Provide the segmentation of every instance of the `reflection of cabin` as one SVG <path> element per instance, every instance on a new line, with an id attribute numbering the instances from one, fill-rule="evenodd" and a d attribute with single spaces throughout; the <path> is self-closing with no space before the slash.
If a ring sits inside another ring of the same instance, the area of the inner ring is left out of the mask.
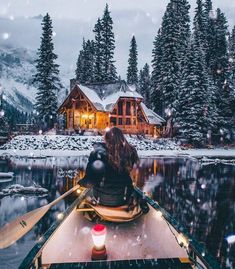
<path id="1" fill-rule="evenodd" d="M 107 127 L 116 126 L 122 129 L 125 133 L 136 134 L 147 134 L 156 136 L 160 136 L 160 132 L 164 119 L 159 116 L 151 110 L 147 108 L 143 102 L 142 103 L 143 98 L 133 87 L 129 86 L 123 81 L 121 81 L 110 83 L 83 85 L 79 84 L 76 80 L 71 80 L 71 88 L 69 94 L 59 109 L 59 113 L 65 114 L 66 118 L 66 128 L 69 129 L 95 130 L 102 132 Z"/>

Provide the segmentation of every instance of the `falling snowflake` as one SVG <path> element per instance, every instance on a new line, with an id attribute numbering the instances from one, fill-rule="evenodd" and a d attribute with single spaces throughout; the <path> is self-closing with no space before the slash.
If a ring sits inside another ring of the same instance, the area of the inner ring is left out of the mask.
<path id="1" fill-rule="evenodd" d="M 10 33 L 5 32 L 5 33 L 2 34 L 2 38 L 5 40 L 9 39 L 10 37 Z"/>

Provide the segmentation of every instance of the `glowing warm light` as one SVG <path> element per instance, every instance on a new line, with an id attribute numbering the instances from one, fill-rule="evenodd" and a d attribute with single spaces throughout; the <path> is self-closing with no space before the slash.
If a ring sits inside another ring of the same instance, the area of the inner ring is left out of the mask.
<path id="1" fill-rule="evenodd" d="M 187 238 L 181 233 L 179 235 L 178 233 L 177 240 L 180 246 L 183 246 L 188 248 L 189 244 L 189 242 Z"/>
<path id="2" fill-rule="evenodd" d="M 82 118 L 86 118 L 87 120 L 88 116 L 87 114 L 83 114 L 82 117 Z"/>
<path id="3" fill-rule="evenodd" d="M 58 213 L 57 218 L 58 220 L 62 220 L 64 216 L 63 213 Z"/>
<path id="4" fill-rule="evenodd" d="M 107 230 L 105 226 L 101 224 L 97 224 L 92 228 L 91 232 L 93 241 L 95 248 L 95 249 L 99 250 L 103 249 L 105 245 L 105 241 Z"/>
<path id="5" fill-rule="evenodd" d="M 76 193 L 77 191 L 77 194 L 79 194 L 81 193 L 81 189 L 77 189 Z"/>

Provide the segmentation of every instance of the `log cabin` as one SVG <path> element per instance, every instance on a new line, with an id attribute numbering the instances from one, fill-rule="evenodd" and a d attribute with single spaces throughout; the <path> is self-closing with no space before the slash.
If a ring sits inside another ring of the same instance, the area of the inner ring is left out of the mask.
<path id="1" fill-rule="evenodd" d="M 66 122 L 65 125 L 66 129 L 77 131 L 79 130 L 94 131 L 101 133 L 107 128 L 114 126 L 116 126 L 123 130 L 124 133 L 131 134 L 144 134 L 160 138 L 162 127 L 166 121 L 150 109 L 143 103 L 143 97 L 136 91 L 135 87 L 129 85 L 124 81 L 118 81 L 111 83 L 100 83 L 83 85 L 74 79 L 70 80 L 70 92 L 59 108 L 59 113 L 65 115 Z"/>

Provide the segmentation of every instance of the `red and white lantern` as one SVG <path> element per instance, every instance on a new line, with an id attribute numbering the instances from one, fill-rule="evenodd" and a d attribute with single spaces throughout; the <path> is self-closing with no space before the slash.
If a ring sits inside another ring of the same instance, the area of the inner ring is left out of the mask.
<path id="1" fill-rule="evenodd" d="M 107 259 L 107 255 L 105 246 L 105 242 L 107 231 L 106 226 L 105 226 L 101 224 L 97 224 L 92 228 L 91 232 L 94 245 L 93 249 L 92 250 L 92 257 L 91 255 L 92 260 L 105 260 Z"/>

